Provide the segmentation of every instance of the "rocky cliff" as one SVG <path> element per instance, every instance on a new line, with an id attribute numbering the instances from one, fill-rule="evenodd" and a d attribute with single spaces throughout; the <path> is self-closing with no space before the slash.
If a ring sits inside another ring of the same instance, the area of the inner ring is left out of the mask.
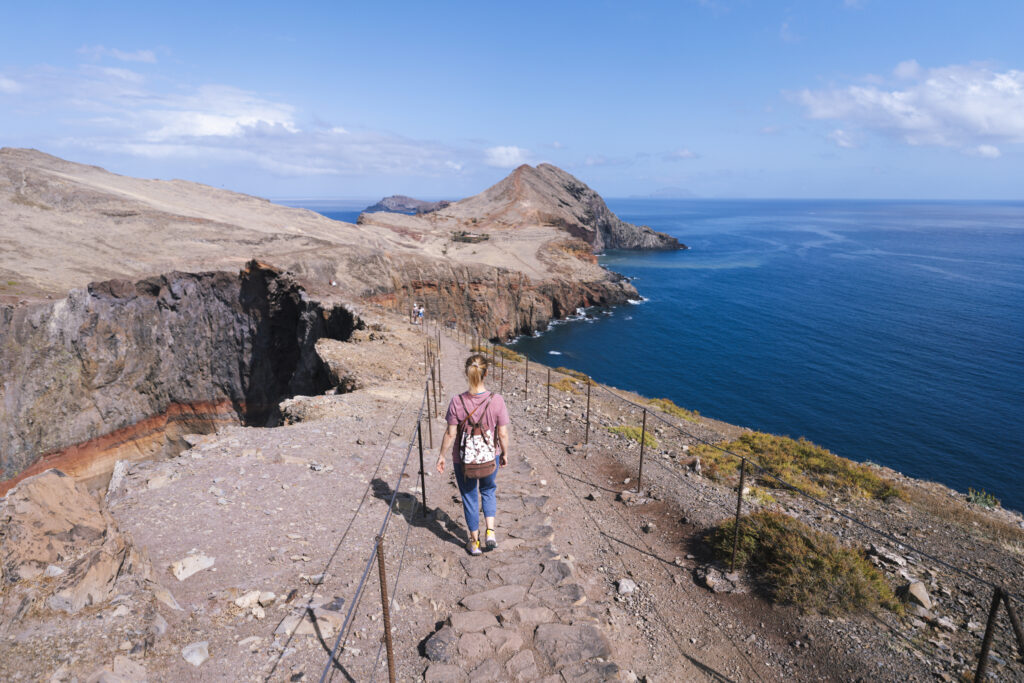
<path id="1" fill-rule="evenodd" d="M 561 229 L 591 245 L 595 253 L 610 249 L 647 250 L 666 250 L 687 248 L 676 239 L 645 226 L 637 226 L 621 220 L 612 212 L 597 193 L 572 175 L 550 164 L 540 164 L 535 168 L 524 164 L 503 180 L 479 194 L 456 203 L 442 211 L 444 215 L 475 218 L 478 224 L 499 223 L 550 225 Z"/>
<path id="2" fill-rule="evenodd" d="M 315 213 L 193 183 L 130 178 L 29 150 L 0 149 L 0 328 L 0 480 L 56 466 L 85 480 L 107 474 L 117 459 L 140 459 L 180 450 L 182 433 L 207 432 L 224 423 L 266 424 L 275 420 L 276 405 L 287 395 L 320 393 L 331 384 L 313 347 L 319 337 L 344 338 L 360 323 L 352 308 L 362 302 L 406 312 L 414 301 L 425 304 L 429 314 L 495 341 L 540 329 L 584 306 L 620 304 L 639 295 L 625 279 L 598 266 L 594 252 L 606 248 L 672 248 L 672 239 L 618 220 L 591 189 L 553 166 L 523 167 L 480 195 L 427 214 L 371 213 L 358 225 L 334 221 Z M 461 229 L 487 233 L 483 243 L 462 243 L 452 237 Z"/>
<path id="3" fill-rule="evenodd" d="M 180 434 L 209 432 L 220 422 L 241 422 L 260 425 L 274 421 L 280 399 L 297 393 L 314 394 L 328 388 L 329 381 L 313 346 L 322 336 L 345 340 L 361 322 L 347 307 L 325 308 L 309 299 L 292 277 L 254 262 L 240 273 L 172 273 L 135 282 L 117 280 L 95 283 L 53 303 L 0 310 L 0 479 L 57 466 L 81 479 L 105 474 L 117 459 L 141 459 L 181 448 Z"/>
<path id="4" fill-rule="evenodd" d="M 428 213 L 446 207 L 453 202 L 445 200 L 431 202 L 417 199 L 403 195 L 393 195 L 385 198 L 365 209 L 366 212 L 380 212 L 419 213 Z"/>

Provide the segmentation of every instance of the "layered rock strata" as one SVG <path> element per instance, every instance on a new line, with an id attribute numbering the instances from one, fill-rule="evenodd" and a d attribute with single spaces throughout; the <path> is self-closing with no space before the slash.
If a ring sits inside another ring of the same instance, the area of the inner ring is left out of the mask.
<path id="1" fill-rule="evenodd" d="M 279 402 L 288 395 L 319 393 L 329 387 L 330 377 L 314 349 L 319 338 L 345 339 L 362 323 L 352 311 L 339 305 L 328 309 L 309 299 L 293 277 L 252 261 L 242 272 L 172 273 L 135 282 L 114 279 L 71 292 L 67 298 L 48 304 L 0 309 L 0 478 L 31 474 L 54 466 L 85 480 L 109 472 L 116 460 L 146 458 L 182 449 L 181 434 L 212 431 L 218 422 L 274 423 Z M 7 482 L 0 490 L 5 492 L 14 482 Z"/>

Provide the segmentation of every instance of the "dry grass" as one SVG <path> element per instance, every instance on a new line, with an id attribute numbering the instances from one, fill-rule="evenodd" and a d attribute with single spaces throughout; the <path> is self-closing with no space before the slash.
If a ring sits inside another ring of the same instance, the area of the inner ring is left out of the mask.
<path id="1" fill-rule="evenodd" d="M 644 432 L 641 427 L 635 426 L 615 426 L 613 427 L 607 427 L 607 430 L 612 433 L 621 435 L 633 441 L 639 443 L 643 436 L 643 442 L 647 448 L 658 448 L 658 443 L 655 437 L 648 431 Z"/>
<path id="2" fill-rule="evenodd" d="M 525 360 L 524 356 L 504 347 L 497 345 L 493 345 L 493 356 L 496 361 L 499 357 L 503 357 L 506 361 L 513 362 L 521 362 Z M 489 360 L 492 356 L 492 346 L 477 345 L 469 347 L 472 353 L 479 353 L 486 356 Z"/>
<path id="3" fill-rule="evenodd" d="M 802 438 L 798 440 L 759 432 L 751 432 L 721 446 L 727 450 L 747 457 L 786 483 L 814 496 L 823 496 L 834 493 L 884 500 L 905 495 L 895 483 L 882 477 L 869 467 L 838 456 Z M 740 459 L 709 446 L 702 445 L 691 449 L 690 454 L 701 458 L 708 476 L 716 480 L 731 483 L 738 478 Z M 748 472 L 753 481 L 767 488 L 785 488 L 775 478 L 760 473 Z"/>
<path id="4" fill-rule="evenodd" d="M 555 371 L 572 377 L 578 380 L 592 385 L 596 384 L 589 376 L 579 371 L 563 367 L 558 367 L 553 369 Z"/>
<path id="5" fill-rule="evenodd" d="M 523 362 L 526 357 L 505 347 L 496 345 L 494 348 L 495 355 L 504 357 L 506 361 L 517 362 Z"/>
<path id="6" fill-rule="evenodd" d="M 577 387 L 577 383 L 568 378 L 562 378 L 557 381 L 553 382 L 547 385 L 560 391 L 576 394 L 581 394 L 581 391 Z"/>
<path id="7" fill-rule="evenodd" d="M 861 550 L 843 546 L 831 535 L 816 531 L 797 519 L 781 513 L 761 511 L 742 517 L 736 565 L 746 567 L 761 583 L 760 587 L 770 601 L 783 604 L 793 604 L 802 610 L 831 614 L 841 614 L 856 609 L 869 609 L 883 607 L 902 614 L 903 609 L 883 575 L 870 562 Z M 732 555 L 735 521 L 731 519 L 714 529 L 708 539 L 717 559 L 727 562 Z"/>
<path id="8" fill-rule="evenodd" d="M 911 506 L 923 513 L 948 522 L 954 523 L 975 534 L 979 534 L 1005 548 L 1024 548 L 1024 530 L 1014 524 L 999 518 L 995 513 L 959 500 L 945 491 L 935 492 L 919 486 L 905 487 L 905 497 Z"/>
<path id="9" fill-rule="evenodd" d="M 668 398 L 656 398 L 648 401 L 649 404 L 657 408 L 670 415 L 681 418 L 694 423 L 699 423 L 700 419 L 700 415 L 698 411 L 693 411 L 680 407 Z"/>

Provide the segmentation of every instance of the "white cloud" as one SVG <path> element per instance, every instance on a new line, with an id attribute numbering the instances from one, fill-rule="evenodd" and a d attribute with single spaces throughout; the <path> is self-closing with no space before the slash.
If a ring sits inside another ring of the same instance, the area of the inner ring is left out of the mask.
<path id="1" fill-rule="evenodd" d="M 853 148 L 857 145 L 855 145 L 847 132 L 841 129 L 836 129 L 827 135 L 828 139 L 832 140 L 838 147 L 848 149 Z"/>
<path id="2" fill-rule="evenodd" d="M 760 134 L 765 135 L 773 135 L 777 134 L 781 132 L 781 128 L 778 126 L 771 125 L 769 126 L 764 126 L 759 130 Z"/>
<path id="3" fill-rule="evenodd" d="M 115 48 L 109 48 L 98 45 L 96 46 L 84 46 L 77 51 L 81 54 L 86 55 L 96 59 L 100 59 L 104 57 L 111 57 L 120 61 L 133 62 L 156 63 L 157 59 L 154 51 L 150 50 L 138 50 L 134 52 L 128 52 Z"/>
<path id="4" fill-rule="evenodd" d="M 7 94 L 15 94 L 21 92 L 23 88 L 17 81 L 7 78 L 0 74 L 0 93 Z"/>
<path id="5" fill-rule="evenodd" d="M 680 161 L 698 158 L 700 156 L 687 148 L 681 148 L 668 153 L 664 157 L 664 161 Z"/>
<path id="6" fill-rule="evenodd" d="M 564 148 L 564 144 L 557 140 L 550 143 L 550 147 L 554 149 L 559 150 Z"/>
<path id="7" fill-rule="evenodd" d="M 903 80 L 910 80 L 920 78 L 922 70 L 918 62 L 914 59 L 910 59 L 899 63 L 893 70 L 893 75 L 897 78 Z"/>
<path id="8" fill-rule="evenodd" d="M 485 149 L 485 163 L 489 166 L 501 168 L 513 168 L 526 163 L 528 158 L 528 150 L 515 146 L 497 146 Z"/>
<path id="9" fill-rule="evenodd" d="M 225 86 L 203 86 L 194 94 L 182 97 L 167 97 L 160 101 L 161 108 L 144 110 L 139 114 L 157 125 L 145 134 L 149 141 L 156 142 L 185 137 L 213 137 L 217 136 L 238 137 L 251 132 L 258 132 L 264 135 L 284 132 L 295 133 L 300 132 L 294 120 L 295 109 L 289 105 L 265 100 L 245 91 Z M 336 134 L 333 128 L 330 133 Z"/>
<path id="10" fill-rule="evenodd" d="M 466 159 L 479 158 L 479 152 L 352 126 L 341 126 L 303 116 L 292 104 L 226 85 L 193 86 L 154 78 L 152 82 L 128 70 L 87 64 L 72 70 L 36 66 L 23 80 L 32 83 L 36 106 L 61 116 L 61 137 L 47 141 L 56 149 L 78 148 L 161 160 L 188 159 L 261 169 L 280 176 L 366 175 L 370 174 L 438 176 L 449 174 Z"/>
<path id="11" fill-rule="evenodd" d="M 843 130 L 856 129 L 870 130 L 895 137 L 910 145 L 946 146 L 981 154 L 980 147 L 987 146 L 999 153 L 994 143 L 1017 144 L 1024 142 L 1024 71 L 1011 70 L 999 72 L 978 65 L 956 65 L 924 70 L 914 62 L 903 62 L 894 70 L 903 80 L 903 87 L 884 88 L 874 85 L 850 85 L 815 91 L 805 89 L 796 96 L 810 118 L 843 122 Z"/>
<path id="12" fill-rule="evenodd" d="M 996 146 L 985 144 L 976 147 L 974 151 L 976 155 L 986 158 L 997 158 L 1001 156 L 1001 152 Z"/>

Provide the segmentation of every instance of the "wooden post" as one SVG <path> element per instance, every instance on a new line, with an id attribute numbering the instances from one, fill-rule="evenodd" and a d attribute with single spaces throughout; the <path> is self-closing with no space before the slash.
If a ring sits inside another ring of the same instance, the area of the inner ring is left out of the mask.
<path id="1" fill-rule="evenodd" d="M 745 473 L 746 459 L 742 459 L 741 464 L 740 480 L 739 482 L 737 504 L 736 514 L 734 528 L 734 541 L 732 555 L 730 565 L 730 572 L 735 572 L 735 565 L 741 521 L 740 521 L 742 501 L 742 496 L 745 479 Z"/>
<path id="2" fill-rule="evenodd" d="M 500 392 L 503 393 L 504 375 L 504 353 L 502 353 L 500 357 Z"/>
<path id="3" fill-rule="evenodd" d="M 384 552 L 384 536 L 376 536 L 379 575 L 385 643 L 386 647 L 389 677 L 389 682 L 394 683 L 396 681 L 390 618 Z"/>
<path id="4" fill-rule="evenodd" d="M 586 382 L 587 386 L 587 396 L 586 413 L 585 444 L 589 444 L 590 418 L 590 408 L 591 388 L 589 377 Z"/>
<path id="5" fill-rule="evenodd" d="M 640 494 L 641 487 L 643 464 L 645 447 L 646 433 L 646 427 L 647 409 L 643 408 L 642 429 L 640 445 L 641 445 L 640 452 L 639 467 L 637 481 L 637 493 Z"/>

